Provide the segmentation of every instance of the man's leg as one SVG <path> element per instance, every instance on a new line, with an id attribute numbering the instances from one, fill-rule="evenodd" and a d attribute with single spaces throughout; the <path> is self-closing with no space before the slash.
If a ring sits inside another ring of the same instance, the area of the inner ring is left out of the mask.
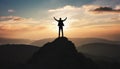
<path id="1" fill-rule="evenodd" d="M 62 33 L 62 38 L 64 36 L 63 31 L 63 26 L 61 29 Z"/>
<path id="2" fill-rule="evenodd" d="M 60 37 L 60 26 L 59 29 L 59 36 L 57 37 Z"/>

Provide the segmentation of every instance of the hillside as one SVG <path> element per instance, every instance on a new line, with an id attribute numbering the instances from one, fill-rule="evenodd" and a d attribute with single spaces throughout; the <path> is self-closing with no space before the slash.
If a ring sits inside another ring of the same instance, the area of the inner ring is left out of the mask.
<path id="1" fill-rule="evenodd" d="M 0 45 L 5 44 L 31 44 L 29 43 L 33 42 L 33 40 L 23 39 L 18 39 L 6 38 L 0 38 Z"/>
<path id="2" fill-rule="evenodd" d="M 37 51 L 38 51 L 39 48 L 34 46 L 28 45 L 24 45 L 20 44 L 22 45 L 18 44 L 20 45 L 14 44 L 9 44 L 5 45 L 0 45 L 0 64 L 15 64 L 22 63 L 20 64 L 25 63 L 30 59 L 30 56 L 31 58 L 33 54 Z"/>
<path id="3" fill-rule="evenodd" d="M 37 69 L 89 69 L 87 68 L 97 69 L 96 66 L 96 65 L 92 60 L 85 57 L 82 53 L 78 53 L 73 43 L 66 38 L 65 37 L 61 38 L 63 37 L 59 38 L 58 38 L 51 42 L 47 43 L 42 47 L 40 48 L 38 52 L 34 54 L 30 61 L 27 63 L 30 65 L 35 64 L 35 68 L 37 65 Z"/>
<path id="4" fill-rule="evenodd" d="M 94 43 L 100 43 L 98 42 L 103 43 L 109 43 L 116 44 L 120 44 L 120 41 L 111 41 L 106 39 L 98 38 L 69 38 L 69 40 L 71 40 L 75 45 L 77 47 L 81 46 L 85 44 Z M 44 39 L 35 41 L 30 44 L 33 45 L 40 47 L 44 45 L 45 43 L 50 42 L 54 40 L 53 38 L 47 38 L 49 39 Z"/>
<path id="5" fill-rule="evenodd" d="M 41 47 L 48 42 L 51 42 L 55 39 L 53 38 L 47 38 L 49 39 L 45 39 L 37 40 L 32 42 L 31 45 L 35 45 L 36 46 Z"/>
<path id="6" fill-rule="evenodd" d="M 120 62 L 120 53 L 119 55 L 120 49 L 120 45 L 116 44 L 102 43 L 89 43 L 91 44 L 86 44 L 77 48 L 78 51 L 83 53 L 86 54 L 97 56 L 102 57 L 106 57 L 111 58 L 117 60 L 119 60 Z"/>

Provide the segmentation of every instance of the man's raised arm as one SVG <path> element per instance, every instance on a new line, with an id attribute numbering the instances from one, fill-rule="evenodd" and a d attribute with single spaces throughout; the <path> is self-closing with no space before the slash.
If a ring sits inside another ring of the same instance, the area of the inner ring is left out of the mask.
<path id="1" fill-rule="evenodd" d="M 66 21 L 67 20 L 67 16 L 66 18 L 62 21 Z"/>
<path id="2" fill-rule="evenodd" d="M 53 18 L 57 21 L 58 21 L 55 17 Z"/>

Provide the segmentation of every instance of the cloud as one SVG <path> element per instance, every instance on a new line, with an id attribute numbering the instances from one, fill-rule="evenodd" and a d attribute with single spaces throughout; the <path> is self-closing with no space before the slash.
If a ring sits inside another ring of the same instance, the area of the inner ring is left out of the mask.
<path id="1" fill-rule="evenodd" d="M 73 6 L 67 5 L 61 8 L 53 9 L 51 9 L 47 11 L 53 15 L 50 16 L 63 17 L 67 17 L 65 16 L 70 17 L 77 15 L 79 11 L 80 13 L 81 9 L 82 8 Z M 75 12 L 75 13 L 74 14 L 74 12 Z"/>
<path id="2" fill-rule="evenodd" d="M 22 24 L 14 25 L 6 24 L 8 25 L 0 25 L 0 31 L 8 32 L 6 31 L 13 32 L 11 31 L 16 32 L 23 32 L 26 31 L 24 32 L 36 31 L 41 30 L 41 31 L 45 29 L 46 29 L 46 27 L 41 25 L 35 26 L 31 26 Z"/>
<path id="3" fill-rule="evenodd" d="M 14 13 L 16 11 L 12 9 L 9 9 L 8 12 L 10 13 Z"/>
<path id="4" fill-rule="evenodd" d="M 17 35 L 23 33 L 38 32 L 36 31 L 41 32 L 47 29 L 47 27 L 40 22 L 46 22 L 43 20 L 38 21 L 32 18 L 25 18 L 17 16 L 0 16 L 0 37 L 1 35 L 4 36 L 8 36 L 8 34 L 12 36 L 14 36 L 11 34 L 16 34 Z"/>
<path id="5" fill-rule="evenodd" d="M 50 37 L 54 35 L 55 34 L 53 34 L 55 30 L 56 33 L 56 29 L 53 29 L 57 27 L 53 22 L 48 19 L 49 20 L 43 19 L 39 19 L 39 20 L 32 18 L 28 18 L 17 16 L 0 16 L 0 35 L 1 37 L 14 38 L 24 38 L 33 39 L 37 39 L 41 38 Z"/>
<path id="6" fill-rule="evenodd" d="M 91 11 L 96 12 L 109 12 L 120 13 L 120 9 L 116 9 L 109 7 L 97 7 L 99 8 L 95 8 L 95 9 Z"/>
<path id="7" fill-rule="evenodd" d="M 16 21 L 21 21 L 26 19 L 21 17 L 15 16 L 0 16 L 0 21 L 11 21 L 9 20 Z"/>
<path id="8" fill-rule="evenodd" d="M 39 21 L 35 20 L 32 18 L 25 18 L 17 16 L 0 16 L 0 23 L 29 23 L 27 24 L 34 23 L 39 23 Z"/>

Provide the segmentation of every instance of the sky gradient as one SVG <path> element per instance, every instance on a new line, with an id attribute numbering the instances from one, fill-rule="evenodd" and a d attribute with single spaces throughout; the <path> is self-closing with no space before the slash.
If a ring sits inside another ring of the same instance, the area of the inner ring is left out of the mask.
<path id="1" fill-rule="evenodd" d="M 51 38 L 59 36 L 58 35 L 58 31 L 57 22 L 52 18 L 54 17 L 58 18 L 62 17 L 63 18 L 68 17 L 68 18 L 66 22 L 64 22 L 65 26 L 64 27 L 64 33 L 66 37 L 73 38 L 85 38 L 89 37 L 102 38 L 112 39 L 116 40 L 120 40 L 120 16 L 120 1 L 118 0 L 0 0 L 0 37 L 7 38 L 16 38 L 35 39 Z"/>

